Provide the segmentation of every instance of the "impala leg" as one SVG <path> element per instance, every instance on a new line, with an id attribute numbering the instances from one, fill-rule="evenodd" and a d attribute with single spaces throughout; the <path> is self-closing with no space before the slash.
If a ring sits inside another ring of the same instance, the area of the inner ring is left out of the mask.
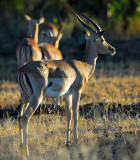
<path id="1" fill-rule="evenodd" d="M 60 106 L 62 102 L 63 98 L 62 100 L 62 97 L 58 97 L 55 102 L 56 104 L 56 105 Z"/>
<path id="2" fill-rule="evenodd" d="M 21 103 L 22 101 L 21 105 L 21 109 L 19 115 L 19 121 L 20 135 L 20 139 L 22 144 L 23 142 L 22 138 L 23 140 L 22 136 L 23 138 L 23 130 L 21 122 L 22 124 L 22 118 L 23 114 L 25 111 L 25 110 L 29 104 L 28 103 L 28 98 L 23 94 L 21 94 Z"/>
<path id="3" fill-rule="evenodd" d="M 42 94 L 39 96 L 34 95 L 30 98 L 29 105 L 26 109 L 22 116 L 21 117 L 20 129 L 21 135 L 21 150 L 29 156 L 31 155 L 29 155 L 28 142 L 28 125 L 30 120 L 32 116 L 36 110 L 38 106 L 41 102 L 43 98 L 43 94 Z"/>
<path id="4" fill-rule="evenodd" d="M 78 124 L 78 120 L 79 106 L 80 99 L 81 93 L 79 92 L 74 92 L 73 97 L 72 106 L 73 112 L 74 126 L 74 144 L 77 145 L 78 143 L 78 128 L 77 130 Z"/>
<path id="5" fill-rule="evenodd" d="M 23 131 L 22 122 L 22 118 L 24 111 L 27 106 L 28 104 L 29 106 L 28 102 L 27 104 L 22 104 L 22 105 L 19 118 L 19 122 L 20 134 L 20 138 L 22 145 L 23 143 Z"/>
<path id="6" fill-rule="evenodd" d="M 72 95 L 69 95 L 65 97 L 66 110 L 67 118 L 67 133 L 66 146 L 70 146 L 70 130 L 71 126 L 72 114 Z"/>

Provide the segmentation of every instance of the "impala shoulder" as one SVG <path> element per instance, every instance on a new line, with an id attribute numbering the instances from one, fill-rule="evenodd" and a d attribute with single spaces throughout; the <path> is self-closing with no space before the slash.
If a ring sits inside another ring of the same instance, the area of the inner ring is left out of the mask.
<path id="1" fill-rule="evenodd" d="M 74 60 L 73 59 L 73 63 L 78 70 L 81 71 L 81 70 L 84 71 L 86 70 L 86 66 L 82 61 Z"/>
<path id="2" fill-rule="evenodd" d="M 82 79 L 84 83 L 88 82 L 87 68 L 87 65 L 83 62 L 82 61 L 74 60 L 77 70 L 79 77 L 81 77 L 81 79 Z"/>
<path id="3" fill-rule="evenodd" d="M 60 50 L 54 46 L 50 47 L 52 46 L 48 47 L 48 51 L 51 53 L 53 53 L 57 55 L 57 54 L 62 55 Z"/>
<path id="4" fill-rule="evenodd" d="M 55 48 L 54 45 L 47 43 L 46 44 L 48 48 Z"/>

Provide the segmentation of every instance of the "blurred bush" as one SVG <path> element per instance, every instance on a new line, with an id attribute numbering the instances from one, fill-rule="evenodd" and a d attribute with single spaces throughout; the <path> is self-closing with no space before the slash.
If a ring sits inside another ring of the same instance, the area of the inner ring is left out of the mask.
<path id="1" fill-rule="evenodd" d="M 82 28 L 78 23 L 74 15 L 74 12 L 78 12 L 83 13 L 90 17 L 94 18 L 99 24 L 105 28 L 108 38 L 119 39 L 137 36 L 140 36 L 140 1 L 138 0 L 93 0 L 52 0 L 10 0 L 1 0 L 0 3 L 0 44 L 1 44 L 0 49 L 0 54 L 4 54 L 6 55 L 10 53 L 15 55 L 16 47 L 18 43 L 22 38 L 26 37 L 27 27 L 26 22 L 24 18 L 24 14 L 28 14 L 34 18 L 40 18 L 38 17 L 43 16 L 46 18 L 47 22 L 50 21 L 54 23 L 59 27 L 59 23 L 63 24 L 62 32 L 64 32 L 64 38 L 69 38 L 73 41 L 67 43 L 72 43 L 75 41 L 70 38 L 74 36 L 75 36 L 74 30 L 75 30 L 75 27 Z M 81 37 L 83 36 L 79 34 L 77 36 Z"/>

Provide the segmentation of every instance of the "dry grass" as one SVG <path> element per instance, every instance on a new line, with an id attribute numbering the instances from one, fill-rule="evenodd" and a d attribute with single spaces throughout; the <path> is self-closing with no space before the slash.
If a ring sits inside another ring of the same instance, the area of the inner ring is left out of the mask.
<path id="1" fill-rule="evenodd" d="M 3 107 L 7 107 L 12 105 L 13 107 L 19 103 L 20 96 L 19 87 L 18 89 L 18 84 L 13 81 L 6 81 L 2 80 L 4 81 L 0 81 L 0 105 Z"/>
<path id="2" fill-rule="evenodd" d="M 131 159 L 131 156 L 133 156 L 133 159 L 139 159 L 140 157 L 139 151 L 140 147 L 140 140 L 139 142 L 140 134 L 140 129 L 139 125 L 140 123 L 139 119 L 135 119 L 129 118 L 124 120 L 120 118 L 119 120 L 115 122 L 107 121 L 103 122 L 103 120 L 99 118 L 95 120 L 91 119 L 87 119 L 79 118 L 79 128 L 78 126 L 79 134 L 79 142 L 80 144 L 78 148 L 73 146 L 69 149 L 65 147 L 66 127 L 66 117 L 61 118 L 55 115 L 43 115 L 39 117 L 33 117 L 30 123 L 29 128 L 29 143 L 30 153 L 33 159 L 49 159 L 47 160 L 64 159 L 86 159 L 84 160 L 91 159 L 117 159 Z M 0 134 L 1 132 L 0 141 L 1 145 L 0 150 L 0 159 L 21 159 L 22 155 L 19 149 L 19 140 L 18 136 L 19 132 L 17 122 L 12 122 L 8 120 L 6 121 L 1 121 Z M 72 138 L 73 140 L 73 133 Z"/>
<path id="3" fill-rule="evenodd" d="M 58 159 L 63 160 L 75 160 L 79 159 L 84 160 L 94 160 L 98 159 L 105 160 L 117 159 L 126 160 L 132 159 L 136 160 L 140 159 L 140 153 L 139 155 L 140 145 L 140 119 L 137 117 L 133 118 L 128 116 L 118 115 L 110 118 L 105 115 L 101 117 L 97 113 L 94 118 L 85 119 L 84 117 L 79 117 L 79 124 L 78 128 L 79 134 L 79 147 L 75 147 L 73 146 L 69 148 L 65 148 L 66 128 L 66 116 L 60 117 L 57 115 L 42 115 L 39 117 L 33 117 L 29 125 L 29 146 L 31 155 L 33 160 L 54 160 Z M 120 76 L 116 75 L 104 76 L 104 71 L 100 70 L 99 76 L 95 76 L 91 78 L 83 93 L 82 97 L 81 104 L 84 104 L 92 102 L 114 102 L 118 103 L 127 104 L 136 103 L 140 101 L 140 86 L 139 75 L 127 75 Z M 18 160 L 23 158 L 23 156 L 20 152 L 19 147 L 19 133 L 18 122 L 9 119 L 5 120 L 0 120 L 0 159 L 4 160 Z M 18 103 L 20 98 L 20 94 L 18 89 L 18 85 L 13 81 L 0 81 L 0 106 L 7 107 L 13 105 L 14 108 Z M 52 101 L 50 98 L 47 102 L 51 103 Z M 71 138 L 73 139 L 73 132 Z"/>
<path id="4" fill-rule="evenodd" d="M 84 93 L 88 100 L 88 104 L 90 102 L 113 102 L 127 104 L 131 104 L 133 101 L 134 103 L 140 101 L 140 77 L 138 76 L 131 76 L 119 77 L 113 76 L 115 77 L 102 77 L 98 79 L 97 79 L 94 77 L 91 79 L 88 85 L 85 89 Z M 84 99 L 83 101 L 85 101 Z"/>

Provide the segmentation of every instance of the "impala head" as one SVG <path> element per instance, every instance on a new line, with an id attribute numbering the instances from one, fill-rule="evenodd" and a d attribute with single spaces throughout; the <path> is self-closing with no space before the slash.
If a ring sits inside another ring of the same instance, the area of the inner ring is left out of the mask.
<path id="1" fill-rule="evenodd" d="M 57 49 L 59 46 L 59 42 L 61 39 L 63 35 L 64 34 L 60 33 L 56 36 L 54 36 L 51 30 L 46 30 L 48 31 L 42 31 L 41 36 L 42 34 L 41 38 L 42 36 L 42 41 L 45 42 L 49 43 L 56 46 Z"/>
<path id="2" fill-rule="evenodd" d="M 116 49 L 108 43 L 106 42 L 104 37 L 103 36 L 104 31 L 101 30 L 100 26 L 99 26 L 92 20 L 88 17 L 84 15 L 80 14 L 81 16 L 85 17 L 88 21 L 92 23 L 92 24 L 96 29 L 96 30 L 84 22 L 83 22 L 81 18 L 76 14 L 76 15 L 78 18 L 78 19 L 83 26 L 87 29 L 88 29 L 89 32 L 84 31 L 83 33 L 86 40 L 90 42 L 91 42 L 91 44 L 95 45 L 97 53 L 99 54 L 103 54 L 107 55 L 108 54 L 113 56 L 116 52 Z"/>
<path id="3" fill-rule="evenodd" d="M 24 15 L 26 20 L 27 20 L 28 24 L 28 31 L 27 35 L 30 37 L 32 37 L 34 33 L 35 25 L 38 24 L 38 25 L 42 23 L 44 23 L 45 19 L 46 18 L 42 17 L 38 20 L 35 20 L 28 16 L 29 15 Z"/>

